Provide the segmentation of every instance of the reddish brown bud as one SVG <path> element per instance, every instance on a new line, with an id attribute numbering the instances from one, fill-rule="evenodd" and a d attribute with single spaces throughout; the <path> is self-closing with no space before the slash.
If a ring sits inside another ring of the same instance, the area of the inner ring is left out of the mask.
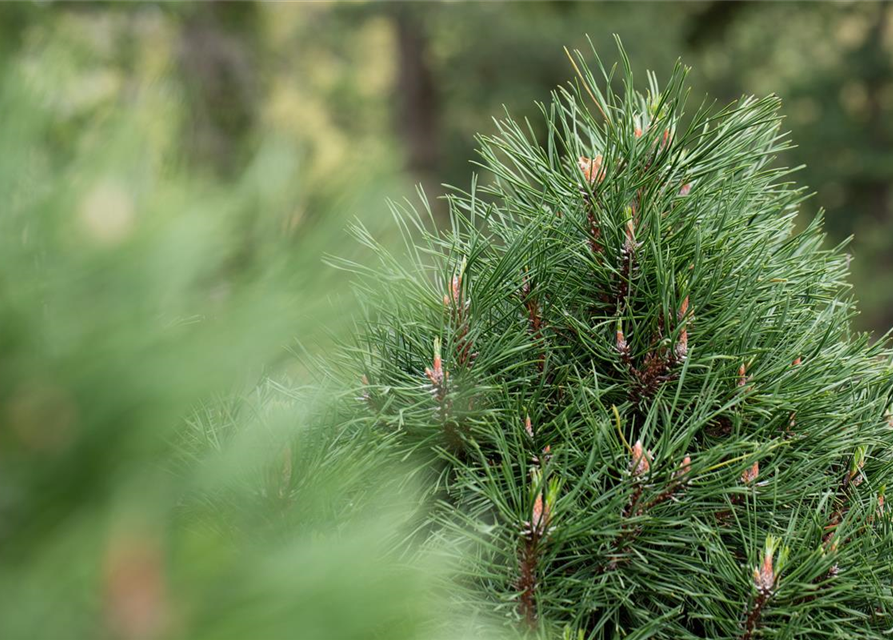
<path id="1" fill-rule="evenodd" d="M 590 184 L 601 181 L 604 176 L 601 170 L 602 161 L 603 159 L 601 155 L 598 155 L 591 159 L 582 155 L 578 161 L 578 165 L 586 181 Z"/>
<path id="2" fill-rule="evenodd" d="M 645 452 L 641 438 L 633 446 L 630 467 L 633 477 L 639 477 L 648 473 L 650 469 L 651 456 L 650 452 Z"/>
<path id="3" fill-rule="evenodd" d="M 445 374 L 442 367 L 442 363 L 440 346 L 440 340 L 435 338 L 434 345 L 434 353 L 432 367 L 425 369 L 425 374 L 431 382 L 434 387 L 439 388 L 443 385 L 445 378 Z"/>
<path id="4" fill-rule="evenodd" d="M 792 366 L 797 366 L 801 364 L 801 357 L 798 356 L 792 363 Z"/>
<path id="5" fill-rule="evenodd" d="M 767 547 L 764 556 L 762 564 L 758 569 L 754 568 L 754 583 L 758 590 L 764 593 L 770 593 L 775 585 L 776 578 L 773 566 L 773 553 L 771 549 Z"/>
<path id="6" fill-rule="evenodd" d="M 738 386 L 741 387 L 746 386 L 748 378 L 747 377 L 747 367 L 745 363 L 742 363 L 739 368 L 738 373 Z"/>
<path id="7" fill-rule="evenodd" d="M 528 414 L 525 420 L 525 430 L 528 436 L 532 439 L 534 438 L 534 432 L 532 427 L 532 423 Z"/>
<path id="8" fill-rule="evenodd" d="M 679 340 L 676 346 L 676 357 L 681 360 L 685 358 L 687 354 L 688 343 L 687 324 L 686 316 L 689 306 L 689 298 L 687 295 L 681 304 L 677 317 L 683 324 L 680 331 Z"/>
<path id="9" fill-rule="evenodd" d="M 536 536 L 541 537 L 545 536 L 549 531 L 551 520 L 551 513 L 552 507 L 550 498 L 550 494 L 547 494 L 547 490 L 544 486 L 535 497 L 531 515 L 530 528 L 530 532 Z"/>
<path id="10" fill-rule="evenodd" d="M 536 495 L 532 511 L 532 519 L 531 519 L 533 530 L 539 533 L 542 529 L 544 524 L 546 507 L 543 498 L 542 493 L 541 492 Z"/>
<path id="11" fill-rule="evenodd" d="M 679 195 L 682 196 L 686 196 L 690 193 L 691 187 L 691 183 L 686 183 L 684 184 L 683 184 L 679 191 Z"/>
<path id="12" fill-rule="evenodd" d="M 641 128 L 640 127 L 636 127 L 634 133 L 634 134 L 636 138 L 640 138 L 643 134 L 643 132 Z"/>
<path id="13" fill-rule="evenodd" d="M 758 479 L 759 473 L 759 462 L 754 462 L 752 466 L 746 469 L 742 474 L 741 479 L 744 484 L 748 484 L 752 483 Z"/>
<path id="14" fill-rule="evenodd" d="M 691 456 L 685 455 L 678 469 L 674 472 L 673 477 L 676 482 L 682 484 L 687 484 L 688 480 L 685 478 L 690 474 L 691 468 Z M 667 495 L 671 495 L 674 489 L 673 487 Z"/>
<path id="15" fill-rule="evenodd" d="M 617 350 L 620 354 L 625 355 L 629 353 L 628 345 L 625 339 L 621 324 L 618 322 L 616 333 L 616 346 Z"/>
<path id="16" fill-rule="evenodd" d="M 635 238 L 635 231 L 634 222 L 632 217 L 627 221 L 625 230 L 626 238 L 625 247 L 627 251 L 632 251 L 637 245 Z"/>

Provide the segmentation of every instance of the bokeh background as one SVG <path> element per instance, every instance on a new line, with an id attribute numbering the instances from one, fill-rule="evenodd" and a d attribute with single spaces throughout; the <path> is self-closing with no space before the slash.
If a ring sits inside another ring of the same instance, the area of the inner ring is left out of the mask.
<path id="1" fill-rule="evenodd" d="M 228 186 L 252 167 L 263 174 L 257 158 L 266 150 L 269 163 L 294 163 L 273 179 L 287 182 L 288 189 L 276 190 L 284 230 L 299 235 L 302 226 L 335 209 L 371 221 L 384 217 L 383 196 L 413 196 L 412 184 L 421 182 L 434 198 L 441 183 L 467 184 L 476 132 L 487 132 L 505 104 L 515 116 L 537 118 L 535 100 L 546 100 L 552 87 L 572 78 L 562 46 L 586 48 L 585 33 L 608 60 L 613 56 L 612 32 L 620 35 L 637 70 L 652 69 L 664 77 L 678 56 L 692 67 L 693 96 L 708 94 L 723 104 L 743 94 L 776 92 L 784 99 L 787 124 L 798 147 L 781 160 L 791 165 L 807 164 L 798 178 L 818 194 L 805 207 L 807 214 L 824 206 L 832 243 L 853 235 L 855 293 L 862 302 L 861 328 L 881 331 L 893 324 L 893 213 L 890 208 L 893 164 L 893 20 L 885 3 L 690 2 L 660 3 L 311 3 L 261 5 L 212 2 L 193 4 L 98 4 L 16 3 L 0 8 L 0 55 L 5 66 L 18 66 L 44 94 L 43 106 L 52 114 L 54 152 L 62 156 L 81 143 L 85 129 L 124 110 L 136 116 L 147 137 L 145 153 L 167 171 Z"/>
<path id="2" fill-rule="evenodd" d="M 893 324 L 893 6 L 879 3 L 576 3 L 83 3 L 0 3 L 0 638 L 368 638 L 373 630 L 391 639 L 416 638 L 495 636 L 487 621 L 470 621 L 435 597 L 457 549 L 413 547 L 414 514 L 425 498 L 376 440 L 344 441 L 324 390 L 330 375 L 315 363 L 352 338 L 350 277 L 322 264 L 328 252 L 363 263 L 372 257 L 343 230 L 357 220 L 386 244 L 398 239 L 385 199 L 416 198 L 415 184 L 422 184 L 442 221 L 441 183 L 468 184 L 477 132 L 492 132 L 491 116 L 539 117 L 535 102 L 573 76 L 562 47 L 588 49 L 586 33 L 607 62 L 616 59 L 612 34 L 619 33 L 640 78 L 648 68 L 665 78 L 678 56 L 690 65 L 694 100 L 706 93 L 722 104 L 745 94 L 779 93 L 796 147 L 779 162 L 807 166 L 797 175 L 817 193 L 803 206 L 806 217 L 825 207 L 830 245 L 851 236 L 854 294 L 862 303 L 857 325 L 880 336 Z"/>

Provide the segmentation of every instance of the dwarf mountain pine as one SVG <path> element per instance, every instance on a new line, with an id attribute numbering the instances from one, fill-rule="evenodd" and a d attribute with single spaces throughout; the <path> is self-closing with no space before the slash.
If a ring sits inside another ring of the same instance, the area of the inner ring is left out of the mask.
<path id="1" fill-rule="evenodd" d="M 361 384 L 359 418 L 405 451 L 426 452 L 435 503 L 422 530 L 430 537 L 457 536 L 468 541 L 460 560 L 464 578 L 453 593 L 467 610 L 496 612 L 530 633 L 571 638 L 882 638 L 893 629 L 893 526 L 883 495 L 893 476 L 890 352 L 850 328 L 855 309 L 846 282 L 848 261 L 839 248 L 825 248 L 820 216 L 809 222 L 797 218 L 805 193 L 774 160 L 787 146 L 776 97 L 746 97 L 724 108 L 685 109 L 687 69 L 678 64 L 664 87 L 650 73 L 644 93 L 635 92 L 630 64 L 621 47 L 619 69 L 588 68 L 579 52 L 571 58 L 576 81 L 554 93 L 538 125 L 506 118 L 497 122 L 495 135 L 480 136 L 482 180 L 447 196 L 451 225 L 442 232 L 411 207 L 394 207 L 407 247 L 404 259 L 388 253 L 360 228 L 360 239 L 378 251 L 380 267 L 357 269 L 367 290 L 365 319 L 350 367 Z"/>

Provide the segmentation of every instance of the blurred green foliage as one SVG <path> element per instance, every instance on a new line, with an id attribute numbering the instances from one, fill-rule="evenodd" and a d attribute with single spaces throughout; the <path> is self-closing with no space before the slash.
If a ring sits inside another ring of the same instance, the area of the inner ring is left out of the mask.
<path id="1" fill-rule="evenodd" d="M 744 94 L 780 94 L 797 149 L 780 159 L 789 165 L 807 164 L 800 179 L 818 192 L 809 207 L 825 207 L 834 242 L 854 233 L 856 295 L 863 300 L 861 327 L 881 332 L 893 323 L 893 267 L 888 258 L 893 235 L 890 184 L 893 173 L 890 123 L 893 104 L 893 37 L 889 6 L 884 3 L 593 3 L 445 3 L 421 5 L 400 2 L 284 5 L 205 3 L 178 5 L 6 5 L 0 15 L 0 55 L 43 88 L 55 115 L 51 135 L 58 145 L 57 158 L 78 141 L 83 124 L 123 109 L 136 111 L 150 147 L 177 151 L 180 174 L 233 181 L 271 138 L 298 151 L 306 184 L 292 213 L 293 224 L 322 210 L 344 193 L 358 193 L 354 182 L 403 184 L 392 191 L 412 195 L 411 182 L 421 182 L 432 196 L 441 192 L 440 183 L 463 183 L 474 148 L 473 136 L 507 105 L 518 118 L 536 115 L 535 103 L 570 77 L 562 48 L 582 46 L 588 33 L 598 48 L 609 46 L 612 33 L 622 36 L 638 73 L 650 68 L 664 77 L 678 56 L 697 69 L 692 89 L 726 103 Z"/>
<path id="2" fill-rule="evenodd" d="M 347 283 L 335 271 L 321 269 L 322 256 L 342 238 L 342 227 L 355 216 L 377 226 L 389 181 L 333 175 L 329 180 L 313 179 L 299 144 L 271 135 L 259 138 L 236 176 L 229 167 L 206 171 L 179 145 L 182 113 L 163 64 L 152 72 L 155 40 L 127 42 L 140 51 L 126 70 L 114 44 L 103 56 L 90 38 L 107 38 L 132 15 L 119 10 L 26 8 L 39 14 L 18 58 L 4 69 L 0 83 L 0 364 L 0 633 L 3 639 L 318 638 L 430 638 L 453 614 L 431 595 L 449 569 L 435 549 L 409 555 L 416 511 L 423 498 L 379 441 L 338 420 L 311 362 L 349 329 L 342 297 Z"/>
<path id="3" fill-rule="evenodd" d="M 437 196 L 441 181 L 465 184 L 476 133 L 507 104 L 518 118 L 536 114 L 534 102 L 571 76 L 561 46 L 579 47 L 588 32 L 598 48 L 619 32 L 638 72 L 650 68 L 665 76 L 678 55 L 697 67 L 693 88 L 727 102 L 742 93 L 780 93 L 798 148 L 782 161 L 810 163 L 801 179 L 816 188 L 836 240 L 855 231 L 856 295 L 865 302 L 863 326 L 882 331 L 893 322 L 890 115 L 893 105 L 891 8 L 883 4 L 565 3 L 150 4 L 0 4 L 0 226 L 0 638 L 296 637 L 365 638 L 375 628 L 388 638 L 433 637 L 430 628 L 453 614 L 430 596 L 449 569 L 437 553 L 408 567 L 392 549 L 405 549 L 420 497 L 375 440 L 350 440 L 321 426 L 332 422 L 325 404 L 302 389 L 317 377 L 309 361 L 350 330 L 346 281 L 320 263 L 327 251 L 350 257 L 341 229 L 354 217 L 385 239 L 394 234 L 384 196 L 412 196 L 415 181 Z"/>

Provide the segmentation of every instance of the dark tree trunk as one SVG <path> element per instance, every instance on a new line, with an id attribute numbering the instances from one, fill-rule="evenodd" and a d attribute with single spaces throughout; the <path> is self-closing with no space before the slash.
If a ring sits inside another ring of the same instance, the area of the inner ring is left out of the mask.
<path id="1" fill-rule="evenodd" d="M 218 2 L 198 3 L 186 17 L 181 30 L 179 53 L 179 64 L 187 97 L 189 115 L 185 135 L 189 155 L 195 164 L 209 168 L 220 176 L 231 176 L 243 167 L 246 157 L 245 147 L 256 122 L 260 95 L 256 55 L 252 46 L 257 8 L 252 4 L 234 4 Z"/>
<path id="2" fill-rule="evenodd" d="M 440 156 L 438 129 L 438 96 L 434 77 L 428 59 L 428 43 L 423 22 L 419 17 L 415 7 L 398 4 L 394 9 L 398 55 L 397 100 L 398 131 L 405 145 L 407 169 L 428 190 L 436 188 L 435 177 L 439 168 Z"/>

